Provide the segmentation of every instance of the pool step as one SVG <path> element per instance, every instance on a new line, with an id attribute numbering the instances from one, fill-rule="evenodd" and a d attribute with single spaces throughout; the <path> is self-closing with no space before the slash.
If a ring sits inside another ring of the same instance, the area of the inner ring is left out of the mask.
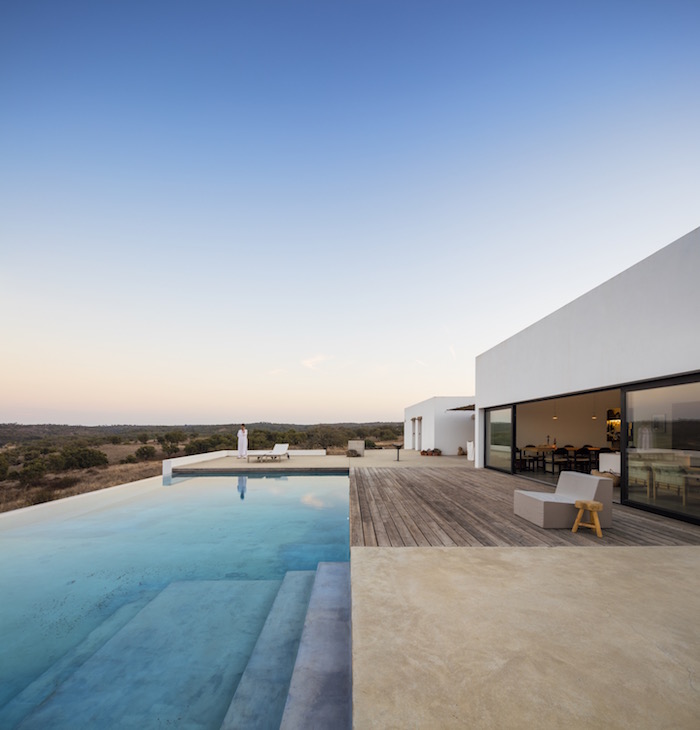
<path id="1" fill-rule="evenodd" d="M 43 702 L 69 677 L 155 597 L 153 592 L 144 595 L 138 600 L 122 606 L 92 631 L 80 644 L 69 651 L 0 710 L 0 728 L 13 728 L 25 717 Z"/>
<path id="2" fill-rule="evenodd" d="M 18 726 L 23 729 L 128 728 L 169 727 L 208 730 L 220 724 L 280 586 L 280 581 L 191 581 L 172 583 L 86 661 L 39 707 Z"/>
<path id="3" fill-rule="evenodd" d="M 285 709 L 280 726 L 281 730 L 305 730 L 315 728 L 350 729 L 352 709 L 350 564 L 346 563 L 319 563 L 307 613 Z"/>
<path id="4" fill-rule="evenodd" d="M 286 574 L 229 708 L 220 730 L 277 730 L 280 725 L 311 593 L 316 575 L 316 571 L 291 571 Z"/>

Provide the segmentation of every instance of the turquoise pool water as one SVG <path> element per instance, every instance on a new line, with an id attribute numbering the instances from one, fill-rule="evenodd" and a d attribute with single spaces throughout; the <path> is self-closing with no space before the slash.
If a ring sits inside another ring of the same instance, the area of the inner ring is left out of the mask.
<path id="1" fill-rule="evenodd" d="M 31 722 L 32 712 L 68 678 L 136 616 L 153 615 L 154 629 L 141 628 L 144 643 L 171 624 L 180 635 L 206 631 L 206 621 L 222 610 L 235 616 L 234 630 L 228 628 L 215 640 L 235 644 L 239 627 L 249 648 L 282 580 L 289 571 L 314 571 L 320 561 L 349 561 L 348 475 L 218 476 L 176 478 L 168 486 L 155 479 L 95 494 L 24 510 L 23 519 L 0 518 L 0 587 L 3 598 L 0 604 L 0 727 L 41 727 L 42 721 Z M 166 683 L 168 667 L 149 668 L 149 676 L 162 672 Z M 155 608 L 162 603 L 165 611 L 159 614 Z M 51 727 L 61 725 L 53 718 Z"/>

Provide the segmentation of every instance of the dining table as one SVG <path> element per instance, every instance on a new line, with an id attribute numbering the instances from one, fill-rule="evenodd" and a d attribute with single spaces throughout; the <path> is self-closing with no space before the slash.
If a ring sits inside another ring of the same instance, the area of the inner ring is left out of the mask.
<path id="1" fill-rule="evenodd" d="M 522 449 L 523 453 L 527 459 L 532 459 L 535 463 L 535 471 L 539 468 L 540 462 L 544 471 L 545 469 L 545 460 L 547 454 L 553 452 L 556 447 L 549 444 L 540 444 L 542 445 L 531 446 L 527 446 Z"/>
<path id="2" fill-rule="evenodd" d="M 572 460 L 575 454 L 579 449 L 585 447 L 577 447 L 569 445 L 563 446 L 559 446 L 552 444 L 538 444 L 540 445 L 522 447 L 522 451 L 526 458 L 530 458 L 534 459 L 537 469 L 541 463 L 542 470 L 546 470 L 545 465 L 548 455 L 553 453 L 558 448 L 565 448 L 569 455 L 569 459 Z M 586 446 L 591 455 L 591 469 L 597 465 L 598 458 L 598 453 L 602 447 L 590 446 Z"/>

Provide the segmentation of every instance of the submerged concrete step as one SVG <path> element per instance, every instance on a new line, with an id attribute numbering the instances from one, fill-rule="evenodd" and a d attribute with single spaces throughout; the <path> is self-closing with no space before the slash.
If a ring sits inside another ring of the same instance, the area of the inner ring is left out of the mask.
<path id="1" fill-rule="evenodd" d="M 351 728 L 351 691 L 352 687 L 351 666 L 351 626 L 350 563 L 320 563 L 311 596 L 280 730 L 308 730 L 332 728 L 338 730 Z"/>
<path id="2" fill-rule="evenodd" d="M 57 691 L 19 725 L 21 729 L 138 728 L 170 727 L 209 730 L 220 725 L 280 585 L 280 581 L 193 581 L 172 583 L 164 590 L 61 685 Z"/>
<path id="3" fill-rule="evenodd" d="M 316 575 L 315 571 L 290 571 L 286 575 L 265 623 L 222 725 L 221 730 L 277 730 L 280 725 L 311 593 Z"/>
<path id="4" fill-rule="evenodd" d="M 43 702 L 68 678 L 154 598 L 158 591 L 151 591 L 135 601 L 122 606 L 92 631 L 80 644 L 69 651 L 0 710 L 0 728 L 13 728 L 24 718 Z"/>

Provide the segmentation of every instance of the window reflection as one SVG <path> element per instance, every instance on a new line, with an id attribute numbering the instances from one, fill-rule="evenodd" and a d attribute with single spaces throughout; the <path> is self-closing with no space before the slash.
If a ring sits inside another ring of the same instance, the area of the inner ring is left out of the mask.
<path id="1" fill-rule="evenodd" d="M 626 394 L 628 434 L 627 455 L 627 488 L 628 500 L 654 506 L 682 514 L 700 516 L 700 382 L 696 382 L 630 392 Z"/>
<path id="2" fill-rule="evenodd" d="M 486 416 L 487 441 L 486 460 L 486 465 L 495 468 L 511 472 L 512 434 L 512 408 L 504 408 L 487 411 Z"/>

